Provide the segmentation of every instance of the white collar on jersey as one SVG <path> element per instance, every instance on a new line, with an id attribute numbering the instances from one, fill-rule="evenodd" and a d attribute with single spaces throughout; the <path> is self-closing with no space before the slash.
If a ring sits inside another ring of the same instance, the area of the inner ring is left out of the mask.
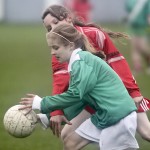
<path id="1" fill-rule="evenodd" d="M 71 67 L 74 61 L 75 62 L 76 60 L 80 60 L 80 58 L 79 54 L 76 54 L 80 51 L 82 51 L 82 49 L 80 48 L 75 49 L 73 52 L 72 52 L 68 66 L 68 72 L 72 71 Z"/>

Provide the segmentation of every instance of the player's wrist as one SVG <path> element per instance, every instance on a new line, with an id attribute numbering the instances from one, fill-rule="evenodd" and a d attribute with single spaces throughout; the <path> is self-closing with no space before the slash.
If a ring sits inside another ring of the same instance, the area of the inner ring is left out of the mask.
<path id="1" fill-rule="evenodd" d="M 61 115 L 64 115 L 64 112 L 61 110 L 56 110 L 50 113 L 51 118 L 53 116 Z"/>
<path id="2" fill-rule="evenodd" d="M 47 118 L 46 114 L 40 114 L 42 113 L 38 114 L 37 115 L 38 122 L 40 122 L 43 128 L 44 129 L 48 128 L 50 123 L 49 122 L 48 118 Z"/>
<path id="3" fill-rule="evenodd" d="M 41 110 L 41 104 L 42 98 L 37 95 L 36 95 L 33 100 L 32 109 L 36 110 L 35 109 L 42 111 Z"/>

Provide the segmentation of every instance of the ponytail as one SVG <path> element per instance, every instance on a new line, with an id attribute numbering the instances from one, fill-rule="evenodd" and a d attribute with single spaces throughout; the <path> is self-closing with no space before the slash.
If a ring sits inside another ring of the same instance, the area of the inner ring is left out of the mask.
<path id="1" fill-rule="evenodd" d="M 83 50 L 89 51 L 91 53 L 101 58 L 101 59 L 105 59 L 106 57 L 103 52 L 102 54 L 102 51 L 98 51 L 94 49 L 94 48 L 89 42 L 86 36 L 84 35 L 82 35 L 83 44 L 81 48 Z"/>

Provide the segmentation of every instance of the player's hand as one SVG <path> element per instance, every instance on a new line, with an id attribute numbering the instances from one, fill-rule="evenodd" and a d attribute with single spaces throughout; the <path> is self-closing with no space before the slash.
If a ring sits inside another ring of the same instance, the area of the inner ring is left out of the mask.
<path id="1" fill-rule="evenodd" d="M 18 109 L 20 110 L 28 108 L 32 109 L 32 106 L 34 98 L 36 95 L 32 94 L 27 94 L 27 97 L 23 98 L 21 98 L 21 100 L 20 104 L 25 106 L 22 107 Z"/>
<path id="2" fill-rule="evenodd" d="M 137 108 L 139 108 L 141 101 L 142 103 L 143 97 L 144 96 L 140 96 L 138 97 L 134 97 L 133 99 Z"/>
<path id="3" fill-rule="evenodd" d="M 50 119 L 50 127 L 54 135 L 57 135 L 55 136 L 60 137 L 61 132 L 62 128 L 62 123 L 64 122 L 69 125 L 72 125 L 72 123 L 68 121 L 66 117 L 63 115 L 55 115 L 57 116 L 52 116 Z"/>

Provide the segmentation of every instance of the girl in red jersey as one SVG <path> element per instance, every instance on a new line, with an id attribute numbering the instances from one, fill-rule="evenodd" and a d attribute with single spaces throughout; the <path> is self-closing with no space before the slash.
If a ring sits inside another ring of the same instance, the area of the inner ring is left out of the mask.
<path id="1" fill-rule="evenodd" d="M 72 17 L 70 12 L 65 8 L 61 6 L 57 5 L 52 5 L 45 10 L 42 17 L 45 28 L 49 31 L 57 26 L 62 23 L 70 24 L 76 27 L 77 30 L 86 35 L 91 44 L 93 45 L 96 50 L 101 51 L 106 55 L 106 61 L 118 75 L 119 75 L 123 82 L 130 95 L 139 106 L 138 109 L 138 116 L 137 114 L 138 121 L 137 126 L 137 130 L 142 137 L 150 142 L 150 124 L 146 114 L 146 112 L 150 107 L 149 101 L 142 96 L 138 87 L 132 75 L 128 65 L 125 59 L 122 55 L 117 49 L 111 40 L 110 37 L 114 38 L 123 37 L 123 35 L 119 33 L 107 32 L 97 26 L 93 24 L 86 24 Z M 59 94 L 67 90 L 68 87 L 69 75 L 67 71 L 68 63 L 61 64 L 57 61 L 55 57 L 52 58 L 53 80 L 53 94 Z M 71 121 L 73 125 L 65 125 L 61 133 L 61 137 L 66 147 L 67 147 L 68 141 L 72 141 L 72 145 L 78 145 L 81 147 L 83 147 L 85 143 L 76 143 L 76 140 L 71 139 L 72 135 L 74 131 L 85 119 L 89 118 L 90 114 L 94 112 L 90 107 L 79 114 L 75 119 Z M 58 110 L 51 113 L 51 128 L 54 134 L 58 134 L 61 129 L 61 122 L 64 122 L 68 123 L 68 121 L 64 114 L 63 110 Z M 69 111 L 73 111 L 72 109 Z"/>

